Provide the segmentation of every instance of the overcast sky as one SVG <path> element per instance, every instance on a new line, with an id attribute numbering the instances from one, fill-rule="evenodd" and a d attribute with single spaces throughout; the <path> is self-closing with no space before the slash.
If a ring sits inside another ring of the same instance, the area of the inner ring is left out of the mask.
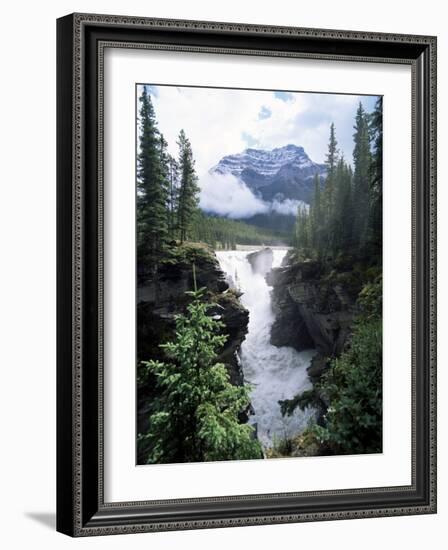
<path id="1" fill-rule="evenodd" d="M 198 175 L 205 173 L 225 155 L 238 153 L 249 147 L 268 149 L 293 144 L 302 146 L 313 161 L 324 162 L 327 149 L 330 123 L 334 121 L 339 148 L 348 161 L 352 162 L 354 116 L 360 100 L 367 111 L 372 111 L 377 96 L 359 96 L 353 95 L 288 92 L 165 86 L 147 86 L 152 97 L 159 128 L 168 142 L 170 152 L 177 156 L 177 137 L 182 127 L 185 131 L 192 144 Z M 140 85 L 138 89 L 139 96 L 142 89 Z"/>
<path id="2" fill-rule="evenodd" d="M 238 179 L 230 175 L 223 176 L 211 175 L 207 172 L 225 155 L 240 153 L 248 147 L 268 150 L 289 144 L 302 145 L 312 161 L 323 163 L 328 149 L 330 123 L 334 122 L 338 147 L 348 162 L 352 163 L 354 117 L 360 101 L 368 112 L 372 112 L 377 96 L 310 93 L 168 86 L 148 85 L 147 90 L 151 94 L 159 129 L 167 140 L 169 152 L 174 156 L 178 156 L 177 142 L 179 131 L 183 128 L 191 142 L 201 189 L 201 207 L 205 210 L 236 218 L 246 218 L 273 208 L 259 199 Z M 283 213 L 296 213 L 298 201 L 287 201 L 274 205 L 274 209 Z M 139 97 L 142 92 L 142 84 L 136 88 Z"/>

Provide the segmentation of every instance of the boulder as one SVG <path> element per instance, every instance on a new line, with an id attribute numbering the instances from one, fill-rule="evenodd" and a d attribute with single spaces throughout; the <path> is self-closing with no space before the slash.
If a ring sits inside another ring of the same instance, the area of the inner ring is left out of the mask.
<path id="1" fill-rule="evenodd" d="M 271 248 L 266 248 L 250 253 L 247 256 L 248 261 L 250 264 L 254 273 L 262 275 L 264 277 L 271 271 L 273 262 L 273 252 Z"/>

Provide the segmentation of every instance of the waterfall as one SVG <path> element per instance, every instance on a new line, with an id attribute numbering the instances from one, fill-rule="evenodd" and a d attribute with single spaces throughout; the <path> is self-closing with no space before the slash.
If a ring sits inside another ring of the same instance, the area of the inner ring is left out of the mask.
<path id="1" fill-rule="evenodd" d="M 270 344 L 271 327 L 275 319 L 271 302 L 271 290 L 262 274 L 254 273 L 247 257 L 251 250 L 216 251 L 221 267 L 229 279 L 242 293 L 241 301 L 249 312 L 248 332 L 241 348 L 241 362 L 245 380 L 252 385 L 251 401 L 255 414 L 251 416 L 250 423 L 256 424 L 258 437 L 264 447 L 271 447 L 275 441 L 300 433 L 307 425 L 310 418 L 314 416 L 314 411 L 308 407 L 304 412 L 298 406 L 292 416 L 282 417 L 278 400 L 289 399 L 312 387 L 306 371 L 315 352 L 314 350 L 299 352 L 289 347 L 277 347 Z M 272 267 L 279 267 L 286 253 L 286 249 L 274 249 Z"/>

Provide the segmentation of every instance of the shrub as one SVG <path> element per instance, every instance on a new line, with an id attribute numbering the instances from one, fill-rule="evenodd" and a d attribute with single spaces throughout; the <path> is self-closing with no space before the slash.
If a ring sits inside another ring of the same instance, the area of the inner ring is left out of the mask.
<path id="1" fill-rule="evenodd" d="M 188 293 L 193 299 L 187 308 L 187 314 L 176 316 L 176 340 L 161 345 L 171 362 L 152 361 L 142 362 L 144 368 L 156 378 L 157 397 L 154 402 L 147 432 L 139 435 L 139 443 L 148 449 L 146 463 L 193 462 L 220 460 L 262 458 L 261 448 L 251 425 L 239 423 L 238 415 L 249 406 L 249 386 L 232 386 L 225 364 L 216 363 L 217 353 L 228 337 L 219 333 L 223 323 L 206 314 L 212 304 L 203 302 L 204 288 Z"/>
<path id="2" fill-rule="evenodd" d="M 321 443 L 328 445 L 336 454 L 376 453 L 382 451 L 382 331 L 381 320 L 377 317 L 359 320 L 353 331 L 350 348 L 339 357 L 332 361 L 330 369 L 323 375 L 319 385 L 319 391 L 330 404 L 324 418 L 324 426 L 315 426 L 314 430 Z"/>

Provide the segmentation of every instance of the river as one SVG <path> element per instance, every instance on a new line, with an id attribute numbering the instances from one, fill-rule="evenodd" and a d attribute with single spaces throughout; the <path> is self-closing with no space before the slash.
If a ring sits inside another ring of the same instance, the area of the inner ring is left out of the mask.
<path id="1" fill-rule="evenodd" d="M 241 362 L 245 380 L 252 385 L 251 401 L 255 414 L 251 416 L 250 422 L 257 425 L 258 438 L 265 448 L 272 447 L 275 442 L 286 437 L 291 437 L 303 431 L 315 412 L 309 408 L 302 412 L 298 406 L 292 416 L 282 416 L 278 401 L 292 398 L 296 395 L 312 387 L 306 371 L 315 352 L 314 350 L 299 352 L 289 347 L 277 347 L 270 344 L 271 327 L 274 321 L 271 299 L 271 288 L 267 283 L 263 274 L 254 272 L 247 258 L 250 250 L 216 251 L 221 267 L 231 281 L 242 293 L 241 301 L 249 312 L 248 332 L 241 348 Z M 279 267 L 288 249 L 275 248 L 273 252 L 272 267 Z"/>

